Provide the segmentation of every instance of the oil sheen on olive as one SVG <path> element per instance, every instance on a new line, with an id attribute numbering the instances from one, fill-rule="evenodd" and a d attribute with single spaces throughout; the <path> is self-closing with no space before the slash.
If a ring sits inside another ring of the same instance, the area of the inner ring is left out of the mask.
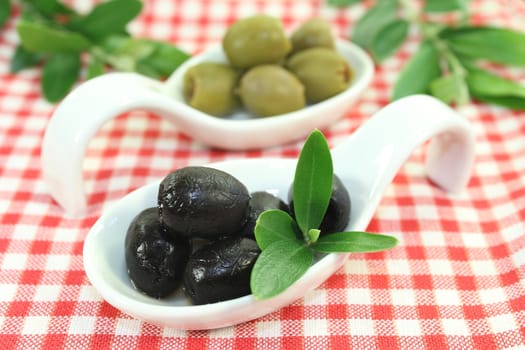
<path id="1" fill-rule="evenodd" d="M 230 26 L 224 35 L 222 43 L 224 51 L 231 65 L 238 68 L 249 68 L 261 64 L 275 63 L 276 64 L 282 62 L 291 49 L 291 44 L 289 39 L 285 33 L 281 22 L 276 18 L 266 15 L 254 15 L 237 21 Z"/>
<path id="2" fill-rule="evenodd" d="M 242 232 L 242 236 L 245 237 L 255 239 L 254 230 L 256 223 L 258 218 L 261 213 L 267 210 L 275 209 L 279 209 L 289 213 L 289 207 L 284 201 L 270 193 L 265 191 L 252 192 L 249 206 L 249 210 L 248 219 L 244 228 Z"/>
<path id="3" fill-rule="evenodd" d="M 158 195 L 158 201 L 161 221 L 166 227 L 183 236 L 190 238 L 216 239 L 230 235 L 239 234 L 247 219 L 250 196 L 245 186 L 233 176 L 223 171 L 212 168 L 199 166 L 189 166 L 169 173 L 160 183 Z"/>
<path id="4" fill-rule="evenodd" d="M 335 47 L 333 34 L 329 22 L 321 18 L 311 18 L 300 25 L 291 35 L 292 53 L 295 53 L 302 50 L 314 47 L 325 47 L 331 49 Z"/>
<path id="5" fill-rule="evenodd" d="M 191 252 L 191 245 L 189 240 L 177 237 L 174 233 L 166 235 L 160 222 L 158 208 L 148 208 L 139 213 L 130 224 L 125 239 L 125 258 L 128 274 L 135 288 L 143 293 L 156 298 L 162 298 L 172 293 L 181 284 L 185 267 Z"/>
<path id="6" fill-rule="evenodd" d="M 202 62 L 188 69 L 184 75 L 183 86 L 184 96 L 189 105 L 203 112 L 216 116 L 224 116 L 232 112 L 238 104 L 238 100 L 234 92 L 238 79 L 238 73 L 231 67 L 225 64 L 210 62 Z"/>
<path id="7" fill-rule="evenodd" d="M 307 101 L 313 103 L 322 101 L 335 95 L 345 90 L 350 83 L 353 73 L 347 61 L 334 50 L 321 47 L 316 47 L 301 51 L 295 54 L 287 61 L 286 66 L 301 82 L 304 86 Z"/>
<path id="8" fill-rule="evenodd" d="M 240 81 L 240 85 L 238 91 L 244 107 L 257 116 L 266 117 L 291 112 L 303 108 L 306 103 L 303 86 L 297 77 L 279 65 L 271 65 L 267 64 L 254 67 L 244 74 Z"/>
<path id="9" fill-rule="evenodd" d="M 212 303 L 244 296 L 250 293 L 250 274 L 253 266 L 260 252 L 257 243 L 252 239 L 240 237 L 231 237 L 226 239 L 213 242 L 200 248 L 192 254 L 187 264 L 184 276 L 184 281 L 186 293 L 194 304 L 203 304 Z"/>
<path id="10" fill-rule="evenodd" d="M 334 173 L 332 192 L 328 208 L 319 228 L 321 235 L 331 233 L 344 231 L 348 225 L 351 212 L 351 201 L 349 193 L 339 178 Z M 293 212 L 293 195 L 292 186 L 289 192 L 289 204 L 291 212 Z"/>

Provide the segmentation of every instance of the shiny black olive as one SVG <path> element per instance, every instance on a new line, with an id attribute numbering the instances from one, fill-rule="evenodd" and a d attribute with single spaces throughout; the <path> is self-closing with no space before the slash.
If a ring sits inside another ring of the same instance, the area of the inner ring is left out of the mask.
<path id="1" fill-rule="evenodd" d="M 245 186 L 233 176 L 225 172 L 213 168 L 196 166 L 189 166 L 172 172 L 165 177 L 159 186 L 158 199 L 161 221 L 164 225 L 180 235 L 191 238 L 216 239 L 228 235 L 232 235 L 240 233 L 247 219 L 250 195 Z"/>
<path id="2" fill-rule="evenodd" d="M 240 237 L 231 237 L 226 239 L 213 242 L 202 247 L 192 254 L 186 267 L 184 278 L 186 293 L 194 304 L 203 304 L 212 303 L 244 296 L 250 293 L 250 274 L 253 266 L 260 252 L 257 243 L 251 239 Z"/>
<path id="3" fill-rule="evenodd" d="M 267 210 L 274 209 L 279 209 L 289 213 L 289 208 L 287 204 L 279 198 L 268 192 L 261 191 L 251 193 L 251 197 L 249 205 L 249 210 L 248 219 L 244 228 L 242 232 L 242 236 L 249 238 L 255 239 L 254 232 L 255 225 L 258 218 L 261 213 Z"/>
<path id="4" fill-rule="evenodd" d="M 166 235 L 164 231 L 164 227 L 160 224 L 158 208 L 148 208 L 139 213 L 132 221 L 128 228 L 125 240 L 125 259 L 129 276 L 135 288 L 147 295 L 157 298 L 161 298 L 170 294 L 181 284 L 184 270 L 191 252 L 191 245 L 188 239 L 179 238 L 173 233 Z"/>
<path id="5" fill-rule="evenodd" d="M 328 207 L 322 222 L 319 228 L 321 232 L 321 235 L 331 233 L 344 231 L 347 226 L 348 225 L 351 211 L 351 200 L 348 192 L 341 180 L 334 174 L 333 183 L 333 188 L 332 193 Z M 288 194 L 290 210 L 293 214 L 293 195 L 292 186 Z"/>

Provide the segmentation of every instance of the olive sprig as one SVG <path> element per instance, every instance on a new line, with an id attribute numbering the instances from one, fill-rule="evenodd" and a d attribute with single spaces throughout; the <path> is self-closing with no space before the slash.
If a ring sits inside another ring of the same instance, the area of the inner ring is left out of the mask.
<path id="1" fill-rule="evenodd" d="M 332 159 L 327 142 L 323 134 L 318 130 L 314 130 L 307 139 L 301 151 L 295 171 L 293 186 L 295 219 L 284 211 L 276 209 L 263 212 L 257 220 L 255 228 L 255 236 L 261 252 L 255 263 L 251 273 L 250 285 L 252 293 L 256 299 L 265 299 L 278 295 L 289 287 L 301 277 L 311 267 L 316 252 L 329 253 L 357 252 L 361 253 L 382 251 L 394 247 L 398 242 L 395 237 L 380 234 L 355 231 L 339 232 L 321 235 L 319 228 L 328 207 L 332 191 L 333 171 Z"/>
<path id="2" fill-rule="evenodd" d="M 122 71 L 133 71 L 156 78 L 168 77 L 182 62 L 189 58 L 188 54 L 167 42 L 132 37 L 126 30 L 126 26 L 142 11 L 142 2 L 138 0 L 111 0 L 99 3 L 86 14 L 81 14 L 73 8 L 58 0 L 20 0 L 12 3 L 21 8 L 21 15 L 17 19 L 16 28 L 20 41 L 11 60 L 10 71 L 15 73 L 27 68 L 31 68 L 42 64 L 41 88 L 44 96 L 49 102 L 57 102 L 65 96 L 81 76 L 83 64 L 85 61 L 87 79 L 103 74 L 110 68 Z M 0 0 L 0 27 L 6 22 L 12 12 L 12 4 L 7 0 Z"/>
<path id="3" fill-rule="evenodd" d="M 410 27 L 418 28 L 422 39 L 419 47 L 400 72 L 393 87 L 392 96 L 393 100 L 412 94 L 428 93 L 450 104 L 465 105 L 473 98 L 488 103 L 495 104 L 518 110 L 525 110 L 525 87 L 517 81 L 503 77 L 487 67 L 486 63 L 514 67 L 525 67 L 525 34 L 515 30 L 490 26 L 470 25 L 469 0 L 425 0 L 422 7 L 417 8 L 412 0 L 378 0 L 364 12 L 352 29 L 350 40 L 369 50 L 376 61 L 380 63 L 397 52 L 408 37 Z M 361 0 L 327 0 L 328 4 L 334 6 L 346 6 L 356 4 Z M 454 14 L 456 21 L 450 24 L 440 23 L 436 14 Z M 438 20 L 430 21 L 430 17 Z"/>

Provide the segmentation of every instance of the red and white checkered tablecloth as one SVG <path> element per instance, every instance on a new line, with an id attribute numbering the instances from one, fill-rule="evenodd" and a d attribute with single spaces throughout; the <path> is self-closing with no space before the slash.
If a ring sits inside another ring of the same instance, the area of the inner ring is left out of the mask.
<path id="1" fill-rule="evenodd" d="M 84 166 L 90 214 L 82 219 L 68 219 L 48 194 L 41 177 L 40 156 L 43 132 L 55 106 L 46 103 L 39 92 L 39 70 L 28 70 L 12 76 L 8 71 L 9 61 L 18 40 L 12 18 L 0 33 L 0 342 L 2 349 L 112 348 L 219 349 L 525 349 L 525 136 L 525 113 L 477 103 L 461 108 L 460 112 L 471 122 L 476 136 L 477 152 L 474 173 L 467 189 L 458 198 L 451 198 L 425 179 L 423 171 L 424 149 L 417 150 L 408 160 L 387 190 L 368 229 L 394 235 L 400 239 L 399 246 L 385 253 L 353 254 L 339 271 L 318 288 L 292 304 L 259 319 L 232 327 L 208 331 L 186 331 L 157 327 L 129 317 L 106 303 L 87 280 L 82 263 L 83 241 L 89 229 L 104 209 L 133 189 L 161 177 L 174 168 L 233 158 L 272 156 L 296 157 L 301 143 L 247 152 L 231 152 L 207 148 L 178 131 L 176 126 L 152 114 L 138 111 L 123 115 L 104 125 L 89 145 Z M 323 0 L 223 1 L 200 0 L 146 0 L 143 12 L 131 25 L 130 30 L 137 35 L 171 41 L 191 52 L 197 52 L 210 44 L 219 41 L 226 27 L 236 19 L 260 11 L 280 17 L 289 29 L 311 15 L 319 15 L 331 21 L 338 35 L 347 36 L 353 23 L 364 10 L 360 5 L 341 10 L 325 7 Z M 377 110 L 388 103 L 389 92 L 397 73 L 417 46 L 417 33 L 397 55 L 378 67 L 371 87 L 344 119 L 323 130 L 332 146 L 337 144 Z M 525 29 L 525 6 L 522 0 L 474 0 L 474 22 Z M 525 83 L 523 69 L 505 71 Z M 96 1 L 71 1 L 75 6 L 85 8 Z"/>

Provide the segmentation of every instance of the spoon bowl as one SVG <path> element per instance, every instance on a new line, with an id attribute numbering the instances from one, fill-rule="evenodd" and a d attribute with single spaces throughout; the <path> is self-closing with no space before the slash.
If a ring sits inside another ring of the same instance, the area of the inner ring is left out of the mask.
<path id="1" fill-rule="evenodd" d="M 411 96 L 393 103 L 381 110 L 355 132 L 331 151 L 335 171 L 348 190 L 352 201 L 352 211 L 347 230 L 365 230 L 373 215 L 385 190 L 403 163 L 415 148 L 431 139 L 426 162 L 427 176 L 437 185 L 450 192 L 457 192 L 467 185 L 474 159 L 474 139 L 467 121 L 441 102 L 429 96 Z M 209 329 L 229 326 L 260 317 L 292 302 L 322 283 L 344 263 L 348 254 L 328 254 L 320 259 L 296 282 L 281 294 L 269 299 L 257 300 L 250 295 L 226 301 L 203 305 L 191 305 L 181 292 L 166 299 L 158 300 L 144 295 L 133 288 L 126 271 L 124 255 L 124 240 L 128 226 L 135 215 L 145 208 L 155 206 L 159 181 L 135 190 L 117 202 L 99 218 L 88 234 L 85 242 L 83 254 L 85 270 L 90 281 L 106 301 L 129 315 L 157 325 L 181 329 Z M 270 158 L 258 158 L 214 163 L 208 166 L 228 172 L 244 183 L 250 192 L 261 190 L 268 191 L 285 200 L 295 172 L 296 159 Z"/>
<path id="2" fill-rule="evenodd" d="M 189 59 L 183 64 L 164 82 L 153 79 L 134 73 L 110 73 L 90 80 L 80 85 L 67 96 L 55 110 L 47 126 L 42 145 L 42 174 L 51 195 L 65 209 L 68 216 L 77 217 L 85 215 L 87 208 L 83 187 L 82 161 L 90 140 L 105 122 L 125 112 L 138 109 L 150 111 L 173 122 L 182 132 L 207 145 L 224 149 L 241 150 L 269 147 L 304 138 L 314 128 L 321 128 L 331 124 L 343 116 L 350 106 L 354 103 L 370 84 L 373 74 L 373 63 L 369 56 L 359 47 L 346 40 L 340 39 L 336 40 L 336 49 L 348 62 L 354 75 L 348 88 L 336 96 L 293 112 L 265 118 L 255 118 L 242 109 L 235 112 L 228 118 L 220 118 L 212 116 L 190 107 L 185 101 L 183 93 L 183 78 L 187 69 L 201 62 L 219 62 L 226 63 L 227 60 L 221 46 L 215 46 Z"/>

